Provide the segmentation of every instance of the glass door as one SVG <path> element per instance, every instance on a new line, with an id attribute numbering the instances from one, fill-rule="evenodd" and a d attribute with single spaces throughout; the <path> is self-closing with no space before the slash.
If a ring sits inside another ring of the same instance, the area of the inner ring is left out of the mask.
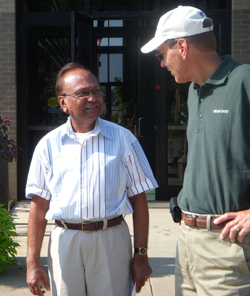
<path id="1" fill-rule="evenodd" d="M 148 88 L 152 87 L 153 75 L 151 70 L 147 79 L 151 79 L 151 83 L 145 85 L 145 81 L 142 80 L 141 74 L 143 71 L 140 48 L 143 34 L 143 27 L 133 27 L 139 22 L 124 20 L 96 20 L 94 23 L 94 34 L 95 38 L 94 43 L 97 43 L 96 62 L 97 75 L 103 90 L 104 98 L 104 111 L 101 117 L 104 119 L 109 120 L 130 130 L 140 142 L 148 159 L 153 171 L 155 170 L 155 141 L 154 136 L 155 132 L 154 128 L 155 124 L 155 109 L 154 100 L 150 100 L 151 107 L 148 104 Z"/>
<path id="2" fill-rule="evenodd" d="M 65 122 L 67 117 L 60 111 L 60 107 L 55 92 L 55 81 L 58 71 L 67 63 L 71 61 L 71 34 L 69 26 L 30 26 L 28 29 L 28 41 L 29 45 L 28 49 L 30 58 L 28 64 L 28 77 L 29 81 L 28 92 L 28 117 L 29 139 L 29 155 L 32 156 L 34 148 L 40 139 L 51 130 Z"/>
<path id="3" fill-rule="evenodd" d="M 19 72 L 20 82 L 19 92 L 20 102 L 20 116 L 24 117 L 19 119 L 21 125 L 19 128 L 19 142 L 24 151 L 20 157 L 18 171 L 19 177 L 19 196 L 24 197 L 24 193 L 29 166 L 35 147 L 40 139 L 50 131 L 66 122 L 68 116 L 61 112 L 59 104 L 56 96 L 55 87 L 56 76 L 60 69 L 66 64 L 73 61 L 79 62 L 85 64 L 88 68 L 92 68 L 92 50 L 93 46 L 92 39 L 88 37 L 92 34 L 92 20 L 77 13 L 71 13 L 71 24 L 68 18 L 60 20 L 61 24 L 47 24 L 43 22 L 44 25 L 28 25 L 23 27 L 22 34 L 22 40 L 28 41 L 23 45 L 24 55 L 20 57 L 20 63 L 23 74 Z"/>

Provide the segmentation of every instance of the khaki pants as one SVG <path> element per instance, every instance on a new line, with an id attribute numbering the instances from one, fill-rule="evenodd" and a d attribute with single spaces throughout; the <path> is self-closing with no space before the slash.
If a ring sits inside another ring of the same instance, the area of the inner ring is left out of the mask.
<path id="1" fill-rule="evenodd" d="M 203 228 L 188 226 L 182 222 L 179 229 L 178 244 L 176 258 L 175 283 L 175 296 L 190 296 L 194 295 L 205 296 L 244 296 L 250 296 L 250 235 L 248 234 L 244 239 L 243 244 L 237 243 L 232 243 L 227 237 L 224 241 L 219 238 L 220 230 L 215 229 L 209 230 Z"/>
<path id="2" fill-rule="evenodd" d="M 130 269 L 132 254 L 131 239 L 127 225 L 124 220 L 120 225 L 104 230 L 85 232 L 74 230 L 66 230 L 62 228 L 54 226 L 52 230 L 49 245 L 48 262 L 52 296 L 59 296 L 129 296 L 132 289 L 132 282 Z"/>

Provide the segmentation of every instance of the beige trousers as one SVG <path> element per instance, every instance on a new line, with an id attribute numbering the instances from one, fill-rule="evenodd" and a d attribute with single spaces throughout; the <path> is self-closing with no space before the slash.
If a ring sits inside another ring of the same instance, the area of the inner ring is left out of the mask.
<path id="1" fill-rule="evenodd" d="M 204 296 L 250 296 L 250 235 L 248 234 L 244 239 L 243 244 L 237 243 L 232 243 L 228 237 L 224 240 L 219 239 L 220 229 L 206 230 L 208 229 L 188 226 L 182 222 L 179 229 L 178 244 L 176 257 L 175 280 L 175 296 L 191 296 L 195 295 Z"/>
<path id="2" fill-rule="evenodd" d="M 49 244 L 48 257 L 48 262 L 50 281 L 52 296 L 129 296 L 132 289 L 132 282 L 130 269 L 132 254 L 131 239 L 127 225 L 124 220 L 120 225 L 108 229 L 90 232 L 85 232 L 74 230 L 66 230 L 62 228 L 54 226 L 52 230 Z"/>

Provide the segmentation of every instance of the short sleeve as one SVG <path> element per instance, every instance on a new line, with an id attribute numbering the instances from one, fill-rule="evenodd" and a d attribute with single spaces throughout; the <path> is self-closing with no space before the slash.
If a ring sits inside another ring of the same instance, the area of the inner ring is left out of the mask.
<path id="1" fill-rule="evenodd" d="M 146 157 L 139 142 L 137 141 L 132 142 L 130 151 L 127 156 L 126 160 L 127 180 L 127 192 L 129 197 L 139 194 L 143 192 L 146 192 L 159 186 L 158 185 L 153 175 L 153 173 Z"/>
<path id="2" fill-rule="evenodd" d="M 45 146 L 44 147 L 44 142 L 39 142 L 34 152 L 30 166 L 27 180 L 26 189 L 26 194 L 25 194 L 27 199 L 32 199 L 33 195 L 37 195 L 48 200 L 50 200 L 51 196 L 51 194 L 48 187 L 48 179 L 49 179 L 52 172 L 52 168 L 50 162 L 49 164 L 48 150 L 45 144 Z"/>

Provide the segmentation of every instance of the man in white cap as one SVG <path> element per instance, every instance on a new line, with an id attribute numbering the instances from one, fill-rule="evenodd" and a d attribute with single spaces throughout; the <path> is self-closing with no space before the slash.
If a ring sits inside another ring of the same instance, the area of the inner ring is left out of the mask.
<path id="1" fill-rule="evenodd" d="M 154 38 L 140 49 L 145 53 L 157 50 L 157 56 L 161 62 L 161 67 L 165 67 L 170 71 L 178 83 L 192 82 L 189 89 L 188 100 L 189 115 L 187 133 L 189 151 L 187 167 L 185 173 L 183 187 L 178 197 L 178 204 L 181 209 L 180 225 L 176 261 L 176 295 L 250 295 L 250 164 L 250 130 L 249 126 L 250 110 L 250 66 L 236 63 L 230 55 L 220 58 L 216 51 L 216 41 L 213 31 L 213 23 L 202 11 L 193 7 L 181 6 L 166 13 L 160 18 Z"/>

